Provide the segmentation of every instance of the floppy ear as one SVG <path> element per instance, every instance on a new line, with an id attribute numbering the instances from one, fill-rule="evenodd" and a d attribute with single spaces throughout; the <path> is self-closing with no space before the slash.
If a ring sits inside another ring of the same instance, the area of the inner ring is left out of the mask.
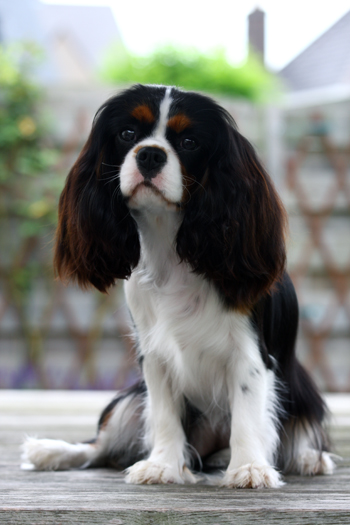
<path id="1" fill-rule="evenodd" d="M 99 117 L 95 122 L 89 138 L 80 155 L 69 174 L 59 202 L 59 214 L 54 261 L 55 269 L 61 279 L 77 281 L 80 286 L 85 287 L 91 284 L 103 293 L 118 279 L 128 278 L 138 262 L 140 254 L 140 244 L 135 222 L 131 216 L 119 188 L 118 166 L 120 162 L 116 157 L 114 139 L 109 135 L 103 118 Z"/>
<path id="2" fill-rule="evenodd" d="M 285 254 L 284 231 L 286 223 L 286 213 L 270 178 L 258 160 L 251 144 L 229 123 L 225 123 L 226 128 L 216 152 L 209 161 L 208 169 L 202 181 L 202 187 L 193 193 L 185 209 L 184 218 L 177 237 L 177 251 L 181 259 L 188 262 L 196 273 L 202 275 L 214 284 L 226 306 L 235 308 L 245 312 L 249 311 L 261 296 L 270 290 L 274 282 L 282 276 L 285 266 Z"/>

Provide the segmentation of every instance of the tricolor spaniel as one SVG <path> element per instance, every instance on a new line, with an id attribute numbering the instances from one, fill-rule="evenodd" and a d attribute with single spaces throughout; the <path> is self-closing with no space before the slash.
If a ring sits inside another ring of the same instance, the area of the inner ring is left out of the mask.
<path id="1" fill-rule="evenodd" d="M 331 473 L 333 466 L 323 425 L 325 406 L 312 381 L 295 357 L 295 343 L 298 321 L 298 306 L 292 283 L 285 271 L 285 212 L 271 180 L 259 161 L 250 143 L 239 133 L 231 116 L 211 99 L 199 94 L 170 87 L 136 85 L 107 101 L 97 113 L 90 136 L 68 177 L 60 201 L 55 264 L 59 277 L 76 281 L 83 287 L 91 284 L 103 293 L 119 279 L 125 279 L 125 295 L 132 319 L 144 379 L 130 389 L 120 392 L 101 414 L 96 438 L 88 443 L 69 444 L 63 441 L 29 438 L 24 446 L 24 461 L 37 469 L 63 469 L 111 465 L 125 470 L 128 483 L 194 483 L 199 478 L 191 471 L 215 467 L 226 470 L 219 482 L 224 487 L 279 487 L 282 483 L 280 471 L 304 474 Z"/>

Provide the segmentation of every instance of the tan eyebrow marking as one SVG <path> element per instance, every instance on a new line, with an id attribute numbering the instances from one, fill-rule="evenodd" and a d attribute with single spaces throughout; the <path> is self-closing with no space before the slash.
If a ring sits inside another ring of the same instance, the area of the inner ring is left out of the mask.
<path id="1" fill-rule="evenodd" d="M 192 125 L 192 124 L 191 120 L 184 114 L 180 113 L 170 118 L 167 124 L 168 128 L 169 127 L 177 133 L 184 131 L 184 130 Z"/>
<path id="2" fill-rule="evenodd" d="M 133 110 L 131 114 L 133 117 L 142 122 L 151 123 L 155 122 L 155 118 L 150 108 L 145 104 L 141 104 L 143 105 L 136 106 Z"/>

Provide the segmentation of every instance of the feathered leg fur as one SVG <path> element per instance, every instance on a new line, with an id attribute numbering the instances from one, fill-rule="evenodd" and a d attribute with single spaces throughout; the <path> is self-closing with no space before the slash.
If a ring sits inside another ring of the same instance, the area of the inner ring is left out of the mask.
<path id="1" fill-rule="evenodd" d="M 258 359 L 258 366 L 254 368 L 251 361 L 245 361 L 249 345 L 245 344 L 241 358 L 237 352 L 237 362 L 232 361 L 232 370 L 227 370 L 228 398 L 232 402 L 227 411 L 218 417 L 214 426 L 206 414 L 197 409 L 184 397 L 177 408 L 170 400 L 171 395 L 153 378 L 153 397 L 158 400 L 156 414 L 152 415 L 147 388 L 143 381 L 118 395 L 106 408 L 100 417 L 97 437 L 89 443 L 71 444 L 58 440 L 28 438 L 23 447 L 23 465 L 42 470 L 53 470 L 110 465 L 120 469 L 128 469 L 127 481 L 139 483 L 195 482 L 195 478 L 187 468 L 191 465 L 223 468 L 228 462 L 228 469 L 221 483 L 226 486 L 276 487 L 281 484 L 278 472 L 271 467 L 276 466 L 285 473 L 292 472 L 303 474 L 330 474 L 335 466 L 328 451 L 328 439 L 323 427 L 326 411 L 324 404 L 308 374 L 296 360 L 294 351 L 298 319 L 298 312 L 295 292 L 289 279 L 286 275 L 273 294 L 257 305 L 251 321 L 256 331 L 262 361 Z M 162 424 L 169 415 L 172 407 L 179 420 L 172 429 Z M 151 363 L 145 374 L 151 384 L 156 365 Z M 249 387 L 243 383 L 243 378 L 249 378 Z M 231 447 L 231 457 L 226 451 Z"/>

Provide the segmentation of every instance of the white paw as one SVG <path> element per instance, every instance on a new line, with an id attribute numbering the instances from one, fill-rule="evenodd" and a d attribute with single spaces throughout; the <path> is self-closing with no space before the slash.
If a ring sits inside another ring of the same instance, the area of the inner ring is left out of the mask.
<path id="1" fill-rule="evenodd" d="M 231 469 L 227 470 L 221 483 L 221 486 L 232 488 L 277 488 L 283 486 L 284 482 L 282 481 L 279 473 L 271 466 L 257 463 L 250 463 L 235 469 Z"/>
<path id="2" fill-rule="evenodd" d="M 83 466 L 87 462 L 89 458 L 87 453 L 91 447 L 86 444 L 71 444 L 61 440 L 45 439 L 39 439 L 28 437 L 22 446 L 22 463 L 21 468 L 24 470 L 34 469 L 41 470 L 64 470 Z"/>
<path id="3" fill-rule="evenodd" d="M 148 460 L 143 460 L 126 469 L 126 482 L 132 484 L 161 484 L 174 483 L 178 484 L 191 483 L 196 483 L 197 479 L 185 465 L 184 466 L 181 473 L 178 468 L 166 463 L 158 463 Z"/>
<path id="4" fill-rule="evenodd" d="M 323 474 L 328 475 L 333 473 L 335 465 L 329 453 L 325 452 L 320 453 L 319 451 L 312 449 L 307 449 L 301 454 L 299 456 L 297 460 L 298 467 L 298 471 L 303 475 L 312 475 Z"/>

